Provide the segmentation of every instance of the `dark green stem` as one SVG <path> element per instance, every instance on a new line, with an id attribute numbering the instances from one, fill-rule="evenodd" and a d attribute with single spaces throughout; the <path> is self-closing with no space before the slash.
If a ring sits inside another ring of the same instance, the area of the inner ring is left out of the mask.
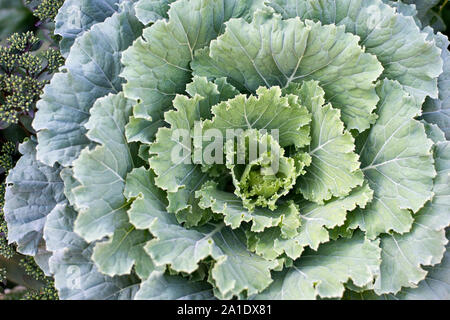
<path id="1" fill-rule="evenodd" d="M 448 2 L 448 0 L 445 0 L 441 6 L 440 5 L 439 14 L 441 15 L 444 8 Z"/>

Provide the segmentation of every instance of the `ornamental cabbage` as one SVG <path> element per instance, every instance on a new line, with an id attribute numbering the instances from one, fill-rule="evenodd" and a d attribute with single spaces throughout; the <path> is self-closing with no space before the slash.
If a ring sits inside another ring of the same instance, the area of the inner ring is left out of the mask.
<path id="1" fill-rule="evenodd" d="M 449 299 L 450 285 L 429 279 L 448 279 L 449 265 L 446 230 L 450 223 L 450 146 L 449 87 L 450 63 L 447 37 L 429 27 L 423 27 L 414 5 L 378 0 L 126 0 L 66 1 L 56 17 L 56 32 L 62 36 L 62 50 L 68 56 L 65 64 L 45 88 L 33 124 L 38 136 L 21 145 L 23 156 L 8 177 L 5 210 L 10 242 L 17 243 L 19 252 L 36 256 L 47 275 L 53 275 L 61 299 L 295 299 L 340 298 Z"/>

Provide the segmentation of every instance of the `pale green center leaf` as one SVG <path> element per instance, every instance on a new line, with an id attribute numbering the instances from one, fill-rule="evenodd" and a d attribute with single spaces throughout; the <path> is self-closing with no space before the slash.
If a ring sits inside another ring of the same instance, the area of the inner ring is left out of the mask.
<path id="1" fill-rule="evenodd" d="M 195 74 L 213 77 L 226 77 L 231 83 L 240 89 L 254 93 L 259 86 L 276 86 L 285 87 L 292 83 L 316 79 L 325 90 L 327 99 L 337 108 L 341 109 L 343 120 L 350 129 L 365 130 L 373 123 L 376 117 L 372 112 L 378 100 L 374 83 L 383 70 L 375 56 L 366 53 L 358 44 L 358 38 L 344 31 L 344 27 L 339 27 L 295 19 L 282 20 L 280 16 L 261 11 L 254 16 L 253 22 L 249 23 L 242 19 L 233 19 L 226 23 L 226 32 L 212 42 L 209 49 L 199 50 L 192 65 Z"/>
<path id="2" fill-rule="evenodd" d="M 221 191 L 213 181 L 209 181 L 203 185 L 201 189 L 195 193 L 200 200 L 199 205 L 203 208 L 209 208 L 214 212 L 223 215 L 225 224 L 229 226 L 233 229 L 239 228 L 243 222 L 252 222 L 251 230 L 255 232 L 262 232 L 264 229 L 277 226 L 286 238 L 297 234 L 297 229 L 300 225 L 298 209 L 290 202 L 280 205 L 274 210 L 270 210 L 266 208 L 256 207 L 251 213 L 243 204 L 242 199 L 230 192 Z"/>
<path id="3" fill-rule="evenodd" d="M 297 153 L 293 158 L 285 156 L 283 150 L 273 136 L 266 133 L 264 134 L 256 130 L 251 129 L 246 131 L 238 137 L 238 141 L 228 140 L 225 145 L 226 167 L 230 170 L 235 189 L 234 193 L 242 199 L 242 205 L 252 212 L 256 207 L 266 207 L 272 210 L 276 210 L 276 202 L 281 198 L 289 193 L 295 184 L 297 179 L 300 175 L 305 173 L 304 167 L 310 165 L 311 159 L 308 154 Z"/>
<path id="4" fill-rule="evenodd" d="M 304 200 L 297 204 L 300 215 L 301 224 L 297 231 L 298 234 L 290 238 L 282 237 L 278 228 L 269 228 L 259 233 L 251 232 L 247 232 L 248 241 L 256 253 L 268 259 L 274 259 L 284 253 L 290 258 L 294 260 L 300 257 L 305 247 L 310 247 L 316 251 L 320 244 L 330 241 L 330 235 L 328 230 L 344 224 L 348 212 L 354 210 L 357 206 L 363 208 L 372 198 L 373 191 L 366 185 L 356 188 L 346 198 L 335 198 L 322 205 Z"/>
<path id="5" fill-rule="evenodd" d="M 321 204 L 332 197 L 340 197 L 348 195 L 352 189 L 363 184 L 363 174 L 360 169 L 359 157 L 355 152 L 355 146 L 354 139 L 350 133 L 344 129 L 344 125 L 340 118 L 340 111 L 328 104 L 324 105 L 325 102 L 323 90 L 316 81 L 309 81 L 301 85 L 294 84 L 285 89 L 285 92 L 298 95 L 301 104 L 305 106 L 312 115 L 311 128 L 311 143 L 305 150 L 312 158 L 311 164 L 306 170 L 306 174 L 298 179 L 296 186 L 297 191 L 303 195 L 306 199 Z"/>

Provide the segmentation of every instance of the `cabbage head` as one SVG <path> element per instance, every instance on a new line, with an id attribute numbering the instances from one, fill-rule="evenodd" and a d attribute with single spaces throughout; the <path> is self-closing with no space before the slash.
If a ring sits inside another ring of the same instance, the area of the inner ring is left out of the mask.
<path id="1" fill-rule="evenodd" d="M 67 57 L 66 64 L 45 88 L 33 125 L 38 134 L 20 147 L 23 156 L 9 176 L 5 209 L 10 241 L 16 243 L 20 252 L 35 256 L 48 275 L 53 275 L 61 299 L 314 299 L 318 298 L 371 299 L 450 299 L 450 292 L 446 229 L 450 223 L 450 86 L 450 62 L 447 37 L 422 23 L 415 5 L 379 0 L 126 0 L 66 1 L 57 17 L 56 32 L 63 37 L 62 48 Z"/>

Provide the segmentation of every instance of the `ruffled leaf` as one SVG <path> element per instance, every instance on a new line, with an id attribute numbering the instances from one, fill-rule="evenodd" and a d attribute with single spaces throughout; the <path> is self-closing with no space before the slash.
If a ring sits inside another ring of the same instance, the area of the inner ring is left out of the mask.
<path id="1" fill-rule="evenodd" d="M 224 137 L 227 137 L 227 129 L 241 130 L 256 129 L 264 129 L 270 134 L 272 130 L 278 130 L 279 144 L 283 147 L 292 145 L 298 147 L 302 147 L 306 145 L 310 142 L 309 133 L 309 125 L 311 117 L 306 108 L 301 105 L 296 96 L 290 95 L 283 97 L 281 95 L 281 89 L 278 87 L 273 87 L 269 89 L 261 87 L 256 90 L 256 96 L 251 96 L 247 98 L 245 95 L 240 95 L 231 100 L 225 101 L 212 107 L 213 118 L 209 121 L 205 121 L 203 125 L 203 132 L 210 129 L 217 129 L 221 131 Z"/>
<path id="2" fill-rule="evenodd" d="M 166 113 L 165 119 L 172 126 L 169 128 L 160 128 L 156 136 L 156 140 L 151 146 L 149 151 L 152 156 L 149 162 L 151 167 L 156 173 L 155 181 L 157 186 L 168 192 L 169 202 L 169 211 L 176 214 L 180 222 L 185 222 L 189 226 L 193 226 L 198 224 L 205 213 L 200 210 L 196 210 L 198 201 L 195 198 L 195 192 L 207 178 L 207 174 L 201 170 L 201 166 L 192 162 L 192 150 L 190 133 L 195 121 L 199 121 L 202 114 L 209 113 L 209 108 L 200 108 L 206 106 L 200 104 L 203 97 L 197 95 L 193 98 L 188 98 L 184 96 L 178 96 L 174 101 L 174 106 L 176 109 Z M 187 136 L 175 136 L 176 130 L 184 130 L 179 132 L 185 132 Z"/>
<path id="3" fill-rule="evenodd" d="M 118 94 L 99 99 L 91 111 L 91 117 L 86 126 L 89 131 L 88 136 L 91 140 L 102 144 L 91 150 L 85 149 L 74 163 L 73 171 L 75 179 L 81 184 L 73 190 L 76 206 L 79 212 L 75 225 L 75 231 L 87 241 L 99 240 L 106 236 L 110 237 L 109 241 L 96 244 L 92 258 L 100 271 L 111 276 L 125 274 L 129 274 L 134 265 L 139 276 L 146 278 L 154 267 L 150 258 L 143 250 L 143 246 L 151 237 L 148 232 L 139 230 L 129 224 L 127 213 L 128 206 L 123 194 L 125 186 L 125 177 L 136 165 L 136 151 L 133 145 L 128 145 L 124 135 L 125 126 L 132 111 L 131 101 L 124 98 L 123 94 Z"/>
<path id="4" fill-rule="evenodd" d="M 285 150 L 281 148 L 277 141 L 272 134 L 264 133 L 250 128 L 237 136 L 237 142 L 231 139 L 226 142 L 225 147 L 226 166 L 231 172 L 234 188 L 235 186 L 234 194 L 241 198 L 243 206 L 251 212 L 257 207 L 268 208 L 274 211 L 277 207 L 277 201 L 288 194 L 295 184 L 298 177 L 306 172 L 304 168 L 311 164 L 311 158 L 308 154 L 302 153 L 295 154 L 294 158 L 285 155 Z M 251 154 L 255 151 L 259 154 Z M 252 150 L 256 148 L 260 150 Z"/>
<path id="5" fill-rule="evenodd" d="M 305 82 L 302 86 L 294 85 L 287 88 L 286 92 L 297 94 L 300 99 L 300 103 L 305 106 L 312 115 L 311 130 L 311 142 L 305 151 L 312 157 L 311 165 L 306 170 L 306 174 L 299 178 L 296 185 L 297 190 L 308 200 L 322 204 L 324 200 L 328 200 L 332 197 L 340 197 L 348 195 L 353 188 L 361 186 L 364 180 L 363 175 L 360 169 L 359 157 L 354 151 L 355 147 L 354 143 L 354 139 L 350 133 L 344 129 L 344 125 L 340 119 L 340 111 L 335 109 L 329 104 L 325 105 L 324 92 L 315 81 Z"/>
<path id="6" fill-rule="evenodd" d="M 59 165 L 50 167 L 36 160 L 36 140 L 33 138 L 20 145 L 19 150 L 23 155 L 19 160 L 14 168 L 10 171 L 6 181 L 7 186 L 6 190 L 4 211 L 6 220 L 8 227 L 8 239 L 10 243 L 15 242 L 18 246 L 17 250 L 22 254 L 31 255 L 36 254 L 43 237 L 43 230 L 47 216 L 57 204 L 65 200 L 64 193 L 64 185 L 59 176 L 61 169 Z"/>
<path id="7" fill-rule="evenodd" d="M 398 83 L 384 79 L 376 90 L 381 98 L 377 111 L 379 118 L 367 135 L 361 135 L 358 141 L 361 164 L 365 177 L 374 193 L 373 201 L 363 210 L 357 210 L 350 218 L 350 225 L 352 229 L 358 226 L 365 231 L 369 238 L 373 238 L 382 233 L 386 233 L 391 230 L 401 233 L 408 232 L 411 228 L 413 221 L 410 211 L 417 213 L 432 196 L 433 179 L 436 174 L 434 167 L 431 149 L 432 141 L 427 138 L 423 124 L 413 118 L 421 112 L 414 99 L 405 92 Z"/>
<path id="8" fill-rule="evenodd" d="M 303 201 L 298 204 L 301 216 L 302 225 L 299 230 L 299 235 L 293 239 L 300 245 L 304 246 L 308 246 L 317 251 L 319 244 L 329 241 L 329 235 L 327 230 L 343 224 L 346 218 L 347 213 L 355 209 L 356 207 L 363 208 L 372 200 L 373 191 L 366 184 L 361 187 L 356 188 L 347 196 L 343 198 L 335 198 L 327 202 L 323 205 L 320 205 L 306 201 Z"/>
<path id="9" fill-rule="evenodd" d="M 445 245 L 447 241 L 444 230 L 438 231 L 431 230 L 427 225 L 421 223 L 420 216 L 410 232 L 403 235 L 392 234 L 381 237 L 382 258 L 382 263 L 380 269 L 380 275 L 375 283 L 374 290 L 378 295 L 382 294 L 391 293 L 395 294 L 400 291 L 402 287 L 415 287 L 420 281 L 424 279 L 427 273 L 420 265 L 434 265 L 440 262 L 445 251 Z"/>
<path id="10" fill-rule="evenodd" d="M 139 20 L 145 25 L 156 22 L 157 20 L 164 19 L 168 19 L 168 15 L 169 5 L 176 0 L 138 0 L 135 6 L 136 15 Z"/>
<path id="11" fill-rule="evenodd" d="M 416 288 L 407 288 L 402 290 L 396 297 L 396 298 L 404 300 L 450 300 L 450 285 L 447 280 L 450 279 L 450 251 L 449 253 L 450 246 L 446 245 L 446 252 L 440 264 L 433 267 L 425 267 L 424 269 L 428 272 L 426 278 L 420 282 Z"/>
<path id="12" fill-rule="evenodd" d="M 141 120 L 141 126 L 145 126 L 142 120 L 151 121 L 157 121 L 163 119 L 163 112 L 171 108 L 171 103 L 176 94 L 183 93 L 191 77 L 190 63 L 193 58 L 195 50 L 207 46 L 211 40 L 217 37 L 222 31 L 224 22 L 233 17 L 248 17 L 250 13 L 262 4 L 261 0 L 244 1 L 240 0 L 227 1 L 221 0 L 195 0 L 191 1 L 185 0 L 173 2 L 168 13 L 168 20 L 158 21 L 143 31 L 143 37 L 138 39 L 129 50 L 125 52 L 122 61 L 125 66 L 122 76 L 128 81 L 123 90 L 128 98 L 137 100 L 141 102 L 134 108 L 134 117 Z M 144 140 L 150 140 L 155 131 L 150 130 Z"/>
<path id="13" fill-rule="evenodd" d="M 285 18 L 299 17 L 303 19 L 311 19 L 319 22 L 345 27 L 345 31 L 359 36 L 359 44 L 365 47 L 366 51 L 376 56 L 383 66 L 384 70 L 382 76 L 388 79 L 397 80 L 417 100 L 420 106 L 426 97 L 438 98 L 437 78 L 442 71 L 442 61 L 440 57 L 440 51 L 436 46 L 434 41 L 427 39 L 428 35 L 420 30 L 412 17 L 396 13 L 395 9 L 385 4 L 380 0 L 296 0 L 271 0 L 270 5 Z M 348 80 L 347 74 L 343 79 Z"/>
<path id="14" fill-rule="evenodd" d="M 422 223 L 424 223 L 434 230 L 442 230 L 450 225 L 450 212 L 448 209 L 450 206 L 450 143 L 444 140 L 436 143 L 434 147 L 434 152 L 435 166 L 437 173 L 437 175 L 434 180 L 433 191 L 434 194 L 432 200 L 426 204 L 424 208 L 419 211 Z"/>
<path id="15" fill-rule="evenodd" d="M 149 228 L 156 238 L 148 243 L 146 250 L 158 265 L 169 264 L 174 271 L 191 273 L 197 270 L 200 261 L 210 256 L 216 261 L 211 270 L 211 278 L 221 297 L 230 297 L 234 295 L 238 295 L 245 290 L 250 294 L 256 294 L 266 288 L 272 282 L 270 271 L 278 266 L 278 261 L 268 261 L 248 251 L 244 234 L 240 229 L 232 230 L 221 224 L 213 224 L 209 223 L 200 228 L 192 229 L 187 229 L 177 224 L 171 223 L 167 224 L 158 220 Z"/>
<path id="16" fill-rule="evenodd" d="M 341 199 L 337 198 L 331 200 L 322 205 L 306 201 L 298 203 L 301 225 L 297 230 L 298 234 L 288 239 L 281 237 L 280 231 L 275 228 L 271 228 L 259 233 L 248 233 L 249 243 L 256 253 L 268 259 L 274 259 L 284 253 L 290 258 L 294 260 L 300 257 L 305 247 L 309 246 L 316 251 L 319 247 L 319 244 L 330 241 L 330 235 L 328 230 L 344 224 L 348 212 L 352 211 L 358 206 L 362 208 L 372 199 L 372 191 L 366 184 L 362 187 L 355 188 L 347 197 Z"/>
<path id="17" fill-rule="evenodd" d="M 151 275 L 149 279 L 142 283 L 140 288 L 135 297 L 136 300 L 208 300 L 214 298 L 213 291 L 210 285 L 203 282 L 192 282 L 185 278 L 178 276 L 170 276 L 155 272 Z"/>
<path id="18" fill-rule="evenodd" d="M 176 111 L 166 112 L 165 119 L 171 126 L 170 128 L 163 128 L 158 131 L 156 140 L 149 149 L 151 167 L 156 173 L 156 184 L 161 188 L 168 191 L 168 198 L 169 202 L 168 211 L 176 214 L 179 222 L 185 222 L 188 227 L 199 223 L 206 213 L 198 207 L 198 202 L 195 198 L 195 192 L 207 180 L 207 174 L 201 170 L 201 166 L 191 161 L 192 150 L 191 132 L 196 121 L 211 117 L 211 106 L 235 96 L 238 92 L 222 78 L 214 82 L 208 82 L 206 78 L 194 77 L 193 82 L 188 84 L 186 90 L 191 95 L 191 99 L 181 96 L 177 97 L 173 102 Z M 179 136 L 180 141 L 174 136 L 178 130 L 184 130 L 188 137 Z M 174 157 L 173 150 L 179 150 L 178 154 Z M 126 129 L 130 129 L 131 123 Z"/>
<path id="19" fill-rule="evenodd" d="M 450 43 L 445 35 L 439 33 L 434 36 L 438 47 L 442 49 L 441 57 L 443 60 L 443 73 L 439 76 L 438 81 L 439 95 L 438 99 L 433 99 L 429 98 L 424 102 L 422 117 L 428 122 L 437 124 L 444 132 L 447 139 L 450 139 L 450 54 L 448 47 Z"/>
<path id="20" fill-rule="evenodd" d="M 444 230 L 450 223 L 450 216 L 448 210 L 450 203 L 450 143 L 446 141 L 437 143 L 435 147 L 435 161 L 438 172 L 433 188 L 434 196 L 432 201 L 416 215 L 414 223 L 410 232 L 402 235 L 393 234 L 381 236 L 382 260 L 381 271 L 374 288 L 377 294 L 396 293 L 403 287 L 415 287 L 417 283 L 425 278 L 427 271 L 422 266 L 434 265 L 440 262 L 445 252 L 447 241 Z"/>
<path id="21" fill-rule="evenodd" d="M 344 27 L 326 26 L 308 21 L 303 22 L 298 19 L 281 20 L 280 16 L 269 17 L 271 13 L 259 12 L 250 24 L 242 19 L 233 19 L 226 23 L 226 32 L 211 44 L 210 49 L 199 50 L 192 65 L 195 74 L 210 77 L 227 77 L 230 83 L 242 90 L 253 92 L 260 86 L 279 86 L 284 87 L 294 82 L 300 82 L 313 79 L 318 80 L 325 91 L 327 99 L 336 107 L 341 109 L 344 122 L 352 129 L 365 130 L 377 118 L 372 113 L 378 100 L 374 87 L 374 82 L 382 72 L 382 67 L 374 56 L 365 53 L 358 43 L 358 38 L 346 33 Z"/>
<path id="22" fill-rule="evenodd" d="M 200 199 L 199 205 L 203 208 L 210 208 L 214 212 L 223 215 L 225 224 L 233 229 L 239 228 L 243 222 L 252 222 L 251 231 L 260 232 L 267 228 L 278 226 L 281 232 L 283 232 L 284 236 L 291 236 L 297 234 L 296 230 L 300 225 L 299 213 L 294 204 L 290 203 L 280 205 L 273 211 L 266 208 L 257 207 L 251 212 L 243 206 L 241 199 L 232 193 L 219 190 L 215 182 L 209 181 L 203 185 L 201 189 L 196 192 L 196 197 Z"/>
<path id="23" fill-rule="evenodd" d="M 135 266 L 136 272 L 141 279 L 146 279 L 154 270 L 158 269 L 143 248 L 146 243 L 151 237 L 148 231 L 136 230 L 135 227 L 129 224 L 125 224 L 115 229 L 113 237 L 108 241 L 97 244 L 94 249 L 92 259 L 96 264 L 102 273 L 111 276 L 123 274 L 130 274 L 133 266 Z"/>
<path id="24" fill-rule="evenodd" d="M 78 213 L 66 204 L 62 203 L 57 205 L 53 211 L 49 214 L 44 232 L 45 239 L 48 245 L 48 249 L 54 252 L 49 262 L 51 271 L 54 275 L 55 281 L 55 286 L 58 290 L 59 298 L 65 300 L 85 300 L 122 299 L 126 300 L 132 299 L 139 288 L 139 282 L 137 278 L 133 276 L 109 277 L 99 272 L 90 258 L 92 253 L 92 245 L 90 246 L 80 237 L 73 230 L 73 225 Z"/>
<path id="25" fill-rule="evenodd" d="M 166 219 L 170 219 L 171 214 L 167 212 L 166 208 L 168 204 L 166 193 L 162 190 L 156 187 L 155 182 L 155 176 L 153 172 L 142 167 L 135 169 L 127 175 L 124 193 L 128 201 L 132 202 L 128 214 L 130 221 L 137 229 L 145 230 L 149 228 L 156 219 L 166 221 Z"/>
<path id="26" fill-rule="evenodd" d="M 98 100 L 92 110 L 90 119 L 86 126 L 89 131 L 88 135 L 91 140 L 102 144 L 93 149 L 85 149 L 73 164 L 74 178 L 79 181 L 80 186 L 73 190 L 76 206 L 80 213 L 75 223 L 75 231 L 83 237 L 88 242 L 101 239 L 106 236 L 111 236 L 117 228 L 128 222 L 126 213 L 127 205 L 123 193 L 125 185 L 125 178 L 128 172 L 134 168 L 134 156 L 125 139 L 124 132 L 125 126 L 131 113 L 132 106 L 131 101 L 124 98 L 122 93 L 118 95 L 111 95 Z"/>
<path id="27" fill-rule="evenodd" d="M 78 156 L 83 148 L 93 145 L 86 136 L 86 130 L 83 125 L 87 122 L 90 116 L 89 111 L 97 99 L 111 93 L 121 92 L 123 80 L 119 76 L 122 68 L 120 62 L 122 51 L 129 47 L 136 37 L 141 36 L 142 26 L 129 9 L 122 12 L 114 15 L 103 22 L 95 25 L 75 43 L 66 61 L 65 67 L 66 71 L 54 75 L 50 84 L 45 87 L 42 98 L 37 105 L 38 111 L 32 126 L 38 133 L 39 144 L 37 150 L 37 159 L 48 165 L 52 165 L 57 162 L 65 166 L 71 165 Z"/>
<path id="28" fill-rule="evenodd" d="M 380 250 L 378 246 L 379 241 L 373 241 L 365 240 L 362 234 L 359 233 L 354 235 L 351 239 L 342 238 L 338 240 L 322 245 L 317 252 L 309 251 L 303 254 L 301 258 L 295 262 L 293 266 L 280 273 L 274 274 L 274 281 L 269 288 L 254 298 L 273 300 L 278 299 L 305 300 L 315 299 L 318 296 L 325 298 L 337 298 L 342 297 L 345 289 L 344 284 L 350 280 L 361 286 L 371 283 L 377 275 L 380 261 Z"/>
<path id="29" fill-rule="evenodd" d="M 397 295 L 389 294 L 377 295 L 373 290 L 360 292 L 356 292 L 352 290 L 346 290 L 344 297 L 345 299 L 358 300 L 450 300 L 450 287 L 448 280 L 450 277 L 450 258 L 449 247 L 447 244 L 447 250 L 441 263 L 433 267 L 425 267 L 424 269 L 428 271 L 426 278 L 419 283 L 415 288 L 403 288 Z"/>
<path id="30" fill-rule="evenodd" d="M 102 0 L 98 1 L 86 0 L 67 0 L 60 9 L 55 19 L 55 34 L 60 35 L 62 38 L 60 45 L 61 52 L 66 56 L 76 39 L 89 30 L 94 25 L 102 22 L 106 19 L 111 16 L 119 10 L 118 4 L 124 0 Z"/>

